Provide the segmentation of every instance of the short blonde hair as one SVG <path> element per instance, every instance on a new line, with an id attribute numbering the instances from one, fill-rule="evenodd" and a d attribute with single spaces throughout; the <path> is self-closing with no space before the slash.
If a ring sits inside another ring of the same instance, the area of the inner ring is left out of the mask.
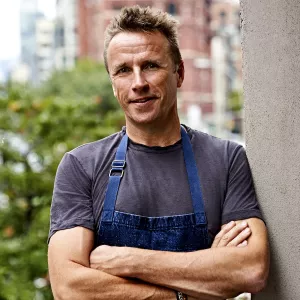
<path id="1" fill-rule="evenodd" d="M 124 32 L 155 32 L 157 31 L 163 34 L 167 39 L 169 43 L 170 47 L 171 56 L 174 63 L 177 68 L 182 60 L 181 54 L 179 49 L 177 29 L 178 23 L 172 16 L 164 12 L 158 10 L 154 10 L 149 7 L 144 8 L 136 5 L 132 7 L 125 7 L 121 10 L 120 14 L 114 17 L 106 29 L 105 33 L 104 48 L 104 61 L 107 72 L 108 72 L 107 57 L 107 50 L 110 43 L 113 37 L 119 33 Z"/>

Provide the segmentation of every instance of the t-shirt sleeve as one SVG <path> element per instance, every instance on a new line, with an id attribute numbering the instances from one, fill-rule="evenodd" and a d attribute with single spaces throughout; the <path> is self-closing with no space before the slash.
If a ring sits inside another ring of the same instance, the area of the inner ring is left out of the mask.
<path id="1" fill-rule="evenodd" d="M 91 194 L 91 180 L 78 159 L 72 153 L 66 153 L 63 158 L 58 167 L 55 179 L 53 195 L 51 207 L 50 224 L 50 229 L 48 238 L 48 242 L 53 234 L 57 231 L 72 228 L 77 226 L 81 226 L 93 230 L 94 228 L 94 221 Z"/>
<path id="2" fill-rule="evenodd" d="M 229 168 L 227 182 L 227 187 L 225 199 L 223 206 L 222 217 L 222 225 L 227 223 L 233 220 L 239 220 L 256 217 L 264 220 L 260 211 L 254 187 L 253 180 L 250 168 L 246 154 L 245 149 L 241 146 L 237 146 L 232 153 L 229 158 Z"/>

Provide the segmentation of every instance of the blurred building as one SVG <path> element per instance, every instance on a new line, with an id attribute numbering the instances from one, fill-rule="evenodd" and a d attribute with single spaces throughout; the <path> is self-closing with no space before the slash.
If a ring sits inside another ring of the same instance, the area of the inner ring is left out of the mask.
<path id="1" fill-rule="evenodd" d="M 44 18 L 36 21 L 36 58 L 37 80 L 38 84 L 48 79 L 51 74 L 53 70 L 54 64 L 54 33 L 55 25 L 54 21 L 45 19 Z"/>
<path id="2" fill-rule="evenodd" d="M 240 29 L 240 7 L 238 1 L 232 0 L 213 0 L 211 6 L 211 23 L 212 41 L 211 45 L 212 49 L 212 63 L 214 106 L 214 112 L 208 122 L 214 128 L 213 133 L 220 137 L 231 138 L 233 133 L 240 135 L 242 132 L 242 96 L 241 96 L 243 84 L 242 75 L 242 55 Z"/>
<path id="3" fill-rule="evenodd" d="M 238 1 L 232 0 L 213 0 L 211 7 L 211 30 L 214 36 L 220 36 L 223 41 L 223 45 L 226 55 L 226 63 L 227 87 L 229 91 L 242 89 L 242 52 L 241 47 L 240 24 L 240 6 Z"/>
<path id="4" fill-rule="evenodd" d="M 53 69 L 54 63 L 54 24 L 52 20 L 47 20 L 43 14 L 38 11 L 38 0 L 22 0 L 20 7 L 20 33 L 21 51 L 20 64 L 16 66 L 12 73 L 12 78 L 20 82 L 30 81 L 33 85 L 38 85 L 49 77 Z"/>
<path id="5" fill-rule="evenodd" d="M 38 12 L 38 5 L 37 0 L 22 0 L 20 4 L 20 32 L 21 54 L 21 64 L 26 64 L 30 71 L 29 80 L 34 83 L 38 82 L 37 81 L 37 77 L 36 54 L 36 20 L 43 18 L 43 14 Z"/>
<path id="6" fill-rule="evenodd" d="M 56 14 L 55 37 L 55 65 L 56 69 L 70 69 L 74 67 L 78 54 L 77 22 L 78 16 L 77 17 L 78 0 L 57 0 L 56 5 Z"/>
<path id="7" fill-rule="evenodd" d="M 78 23 L 77 28 L 78 32 L 79 54 L 80 58 L 88 57 L 99 61 L 103 61 L 103 49 L 104 33 L 105 29 L 112 17 L 118 13 L 122 7 L 137 4 L 141 6 L 149 6 L 166 11 L 173 15 L 180 23 L 179 31 L 180 45 L 181 52 L 185 63 L 186 74 L 183 86 L 179 91 L 179 104 L 181 113 L 184 115 L 188 114 L 189 107 L 199 107 L 200 115 L 212 112 L 213 107 L 212 88 L 211 70 L 210 57 L 210 39 L 211 35 L 210 28 L 210 12 L 211 0 L 186 0 L 184 1 L 174 0 L 83 0 L 78 0 Z M 201 65 L 198 61 L 202 61 Z"/>

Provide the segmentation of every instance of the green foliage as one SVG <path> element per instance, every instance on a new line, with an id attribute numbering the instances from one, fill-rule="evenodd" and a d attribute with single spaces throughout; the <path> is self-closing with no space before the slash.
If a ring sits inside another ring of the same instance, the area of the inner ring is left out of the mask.
<path id="1" fill-rule="evenodd" d="M 232 91 L 229 96 L 228 99 L 228 109 L 231 111 L 236 112 L 240 112 L 243 108 L 243 97 L 242 92 L 238 91 Z"/>
<path id="2" fill-rule="evenodd" d="M 39 90 L 34 90 L 27 86 L 20 86 L 10 83 L 0 89 L 0 299 L 18 300 L 37 299 L 52 299 L 47 272 L 47 238 L 49 227 L 49 217 L 53 185 L 56 170 L 59 162 L 65 152 L 84 143 L 100 139 L 119 130 L 124 124 L 123 114 L 118 108 L 117 101 L 113 96 L 109 80 L 104 67 L 91 62 L 86 61 L 79 63 L 74 70 L 55 73 Z"/>
<path id="3" fill-rule="evenodd" d="M 73 99 L 95 97 L 95 101 L 99 101 L 98 110 L 104 113 L 108 111 L 118 109 L 117 101 L 113 97 L 111 85 L 108 75 L 103 64 L 95 64 L 94 62 L 87 60 L 79 61 L 75 70 L 59 72 L 55 72 L 47 82 L 47 83 L 38 90 L 39 95 L 43 97 L 59 96 L 65 99 Z"/>

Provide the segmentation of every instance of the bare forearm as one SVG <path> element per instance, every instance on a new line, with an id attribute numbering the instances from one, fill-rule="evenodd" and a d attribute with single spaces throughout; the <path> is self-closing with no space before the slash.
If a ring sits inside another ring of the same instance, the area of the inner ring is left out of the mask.
<path id="1" fill-rule="evenodd" d="M 143 282 L 139 280 L 127 279 L 115 276 L 96 270 L 79 265 L 71 261 L 66 267 L 63 275 L 55 274 L 54 270 L 50 271 L 50 276 L 52 288 L 55 299 L 60 300 L 70 299 L 74 300 L 79 299 L 91 299 L 95 300 L 99 299 L 103 300 L 108 299 L 112 300 L 117 299 L 136 299 L 140 300 L 145 299 L 158 300 L 162 299 L 169 300 L 167 299 L 175 300 L 176 296 L 174 291 L 170 289 Z"/>
<path id="2" fill-rule="evenodd" d="M 187 253 L 181 253 L 140 249 L 136 248 L 118 247 L 113 247 L 106 249 L 103 245 L 102 248 L 98 248 L 98 258 L 107 262 L 98 264 L 96 255 L 93 256 L 93 263 L 92 267 L 100 269 L 107 273 L 126 278 L 138 278 L 143 281 L 181 291 L 198 299 L 205 300 L 212 300 L 229 298 L 247 290 L 247 286 L 243 281 L 246 262 L 242 259 L 241 253 L 236 252 L 245 250 L 236 248 L 216 248 Z M 119 257 L 115 260 L 111 259 L 111 252 L 113 256 Z M 105 253 L 100 253 L 103 249 Z"/>
<path id="3" fill-rule="evenodd" d="M 192 296 L 205 300 L 223 299 L 235 296 L 240 293 L 247 290 L 251 283 L 245 280 L 252 280 L 250 275 L 253 275 L 253 280 L 256 280 L 255 267 L 251 271 L 251 267 L 245 270 L 248 264 L 238 257 L 243 256 L 236 251 L 242 251 L 245 249 L 229 248 L 219 248 L 215 249 L 210 249 L 199 252 L 183 253 L 148 251 L 144 252 L 141 258 L 135 261 L 135 266 L 132 270 L 128 269 L 132 276 L 148 282 L 165 286 L 176 290 L 180 290 Z M 250 272 L 246 277 L 245 272 Z"/>
<path id="4" fill-rule="evenodd" d="M 263 288 L 268 274 L 269 260 L 268 246 L 266 233 L 261 222 L 254 223 L 263 230 L 258 231 L 255 226 L 251 226 L 256 235 L 250 236 L 247 247 L 220 247 L 186 253 L 165 252 L 123 247 L 113 247 L 107 248 L 102 246 L 96 249 L 92 257 L 95 268 L 116 276 L 138 278 L 144 281 L 173 289 L 182 291 L 189 295 L 202 300 L 210 300 L 230 298 L 242 292 L 250 292 L 254 293 Z"/>

